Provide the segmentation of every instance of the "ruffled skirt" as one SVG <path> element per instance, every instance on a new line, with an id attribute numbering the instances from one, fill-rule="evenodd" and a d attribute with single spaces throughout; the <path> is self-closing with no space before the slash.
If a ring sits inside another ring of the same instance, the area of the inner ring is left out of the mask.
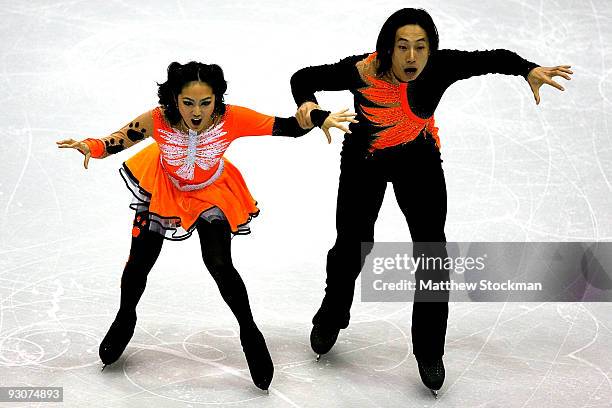
<path id="1" fill-rule="evenodd" d="M 172 182 L 166 174 L 160 160 L 160 151 L 157 144 L 153 143 L 126 161 L 119 171 L 127 186 L 134 196 L 130 207 L 137 212 L 149 211 L 149 226 L 141 225 L 161 234 L 168 240 L 181 240 L 188 238 L 195 228 L 198 219 L 202 218 L 208 221 L 219 219 L 227 220 L 234 234 L 250 234 L 249 222 L 260 213 L 249 191 L 239 170 L 224 158 L 223 169 L 218 178 L 205 187 L 191 191 L 180 191 Z"/>

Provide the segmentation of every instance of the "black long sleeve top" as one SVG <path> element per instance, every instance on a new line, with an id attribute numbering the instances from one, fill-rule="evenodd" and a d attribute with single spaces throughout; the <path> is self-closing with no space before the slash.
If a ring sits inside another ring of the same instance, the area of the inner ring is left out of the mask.
<path id="1" fill-rule="evenodd" d="M 510 51 L 502 49 L 482 51 L 465 51 L 444 49 L 432 52 L 424 69 L 416 79 L 407 83 L 393 84 L 386 76 L 376 76 L 377 60 L 374 53 L 358 55 L 345 58 L 334 64 L 306 67 L 296 72 L 291 79 L 291 87 L 294 99 L 298 106 L 307 101 L 317 102 L 314 92 L 326 90 L 330 91 L 349 90 L 354 96 L 354 107 L 359 123 L 350 125 L 351 134 L 346 136 L 347 142 L 362 145 L 371 152 L 375 150 L 393 146 L 411 141 L 423 131 L 430 133 L 435 139 L 439 148 L 439 141 L 434 123 L 434 112 L 447 88 L 457 81 L 479 75 L 494 73 L 522 76 L 526 79 L 529 72 L 538 65 L 524 59 Z"/>

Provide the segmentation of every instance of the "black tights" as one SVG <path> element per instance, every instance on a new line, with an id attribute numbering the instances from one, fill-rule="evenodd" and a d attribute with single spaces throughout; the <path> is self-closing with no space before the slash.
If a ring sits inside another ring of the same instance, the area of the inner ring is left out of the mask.
<path id="1" fill-rule="evenodd" d="M 239 274 L 233 265 L 231 257 L 231 231 L 228 222 L 217 220 L 210 222 L 200 219 L 196 226 L 201 246 L 203 261 L 214 279 L 223 298 L 237 319 L 241 327 L 254 325 L 246 288 Z M 147 276 L 157 259 L 162 247 L 164 239 L 162 235 L 148 230 L 148 212 L 137 213 L 134 222 L 134 229 L 129 258 L 122 275 L 121 284 L 121 290 L 120 313 L 126 313 L 133 314 L 146 286 Z"/>

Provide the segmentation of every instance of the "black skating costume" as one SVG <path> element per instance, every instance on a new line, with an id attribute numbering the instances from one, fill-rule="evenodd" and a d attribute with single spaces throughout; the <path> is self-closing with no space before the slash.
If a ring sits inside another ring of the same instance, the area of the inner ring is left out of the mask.
<path id="1" fill-rule="evenodd" d="M 392 183 L 397 202 L 406 218 L 414 243 L 432 242 L 441 244 L 426 246 L 427 255 L 446 257 L 444 225 L 446 217 L 447 199 L 438 132 L 434 122 L 434 112 L 447 88 L 455 82 L 469 77 L 493 73 L 527 76 L 536 65 L 509 51 L 500 49 L 488 51 L 437 50 L 432 52 L 422 73 L 414 81 L 396 84 L 387 76 L 376 76 L 377 61 L 375 53 L 348 57 L 335 64 L 307 67 L 295 73 L 291 80 L 292 92 L 298 106 L 307 101 L 316 102 L 314 92 L 348 90 L 354 95 L 354 105 L 359 123 L 350 124 L 351 134 L 345 134 L 341 156 L 336 218 L 337 238 L 327 257 L 327 274 L 325 294 L 321 307 L 313 318 L 313 336 L 331 337 L 320 353 L 328 351 L 335 341 L 334 330 L 348 327 L 355 282 L 365 259 L 360 256 L 361 242 L 374 242 L 374 227 L 388 181 Z M 438 360 L 443 356 L 448 312 L 448 294 L 440 294 L 439 302 L 429 303 L 418 302 L 420 296 L 428 294 L 416 292 L 412 318 L 412 330 L 413 352 L 419 361 Z M 441 270 L 432 276 L 429 270 L 427 279 L 448 280 L 448 271 Z M 424 278 L 423 271 L 417 271 L 417 280 Z M 415 243 L 415 254 L 424 249 Z"/>

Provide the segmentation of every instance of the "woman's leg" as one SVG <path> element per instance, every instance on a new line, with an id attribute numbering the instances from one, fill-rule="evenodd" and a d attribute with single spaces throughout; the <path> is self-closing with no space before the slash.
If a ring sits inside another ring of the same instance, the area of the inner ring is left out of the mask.
<path id="1" fill-rule="evenodd" d="M 129 258 L 124 269 L 121 281 L 121 299 L 119 312 L 129 313 L 134 312 L 139 301 L 144 291 L 146 284 L 148 275 L 158 258 L 163 244 L 164 238 L 161 234 L 149 230 L 148 225 L 150 221 L 148 212 L 136 213 L 132 233 L 132 239 Z"/>
<path id="2" fill-rule="evenodd" d="M 152 268 L 160 253 L 164 239 L 162 235 L 149 230 L 149 212 L 136 213 L 132 233 L 132 239 L 130 253 L 121 278 L 121 294 L 119 311 L 107 334 L 101 343 L 99 350 L 100 358 L 105 365 L 114 363 L 121 355 L 132 336 L 136 322 L 136 307 L 145 289 L 148 274 Z"/>
<path id="3" fill-rule="evenodd" d="M 240 327 L 240 337 L 251 375 L 256 386 L 262 389 L 267 390 L 272 379 L 274 368 L 263 336 L 255 324 L 250 307 L 247 291 L 243 281 L 233 265 L 231 255 L 231 230 L 227 221 L 215 220 L 211 222 L 199 220 L 196 227 L 199 235 L 203 259 L 205 264 L 215 281 L 224 300 L 235 316 Z"/>
<path id="4" fill-rule="evenodd" d="M 231 230 L 229 224 L 225 221 L 215 220 L 211 222 L 200 220 L 196 226 L 200 240 L 203 260 L 211 275 L 214 279 L 224 300 L 235 316 L 241 328 L 255 325 L 250 307 L 247 291 L 243 281 L 238 272 L 233 265 L 231 254 Z"/>

